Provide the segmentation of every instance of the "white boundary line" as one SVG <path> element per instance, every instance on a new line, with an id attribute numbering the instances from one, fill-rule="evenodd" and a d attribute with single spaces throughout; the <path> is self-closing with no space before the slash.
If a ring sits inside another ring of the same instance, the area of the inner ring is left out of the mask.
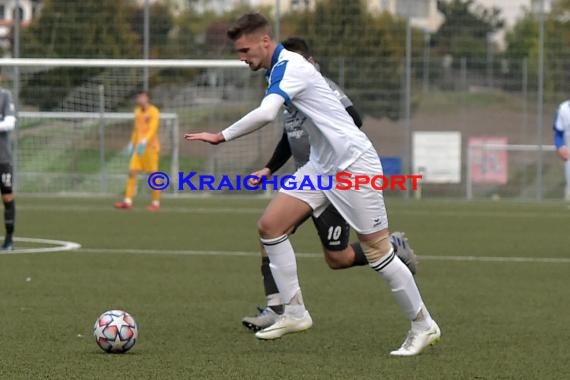
<path id="1" fill-rule="evenodd" d="M 0 251 L 0 256 L 5 255 L 21 254 L 36 253 L 51 253 L 67 251 L 74 250 L 81 248 L 80 244 L 73 242 L 66 241 L 35 238 L 19 237 L 15 237 L 14 240 L 16 242 L 20 242 L 33 243 L 47 245 L 53 245 L 56 247 L 43 247 L 33 248 L 15 249 L 12 251 Z"/>
<path id="2" fill-rule="evenodd" d="M 118 254 L 123 253 L 141 255 L 162 255 L 189 256 L 223 256 L 246 257 L 259 257 L 259 252 L 237 251 L 209 250 L 171 250 L 149 249 L 110 249 L 82 248 L 77 252 L 81 253 L 110 254 Z M 491 262 L 514 263 L 559 263 L 570 264 L 570 258 L 551 258 L 529 257 L 514 257 L 472 256 L 448 256 L 418 255 L 418 261 L 446 261 L 469 262 Z M 323 258 L 323 253 L 296 253 L 296 257 L 303 258 Z"/>
<path id="3" fill-rule="evenodd" d="M 187 256 L 220 256 L 243 257 L 258 257 L 259 253 L 251 251 L 200 250 L 177 250 L 143 249 L 82 248 L 80 244 L 74 242 L 35 238 L 18 237 L 13 239 L 17 242 L 23 242 L 50 245 L 55 245 L 55 247 L 44 247 L 20 249 L 16 249 L 12 251 L 0 251 L 0 256 L 5 255 L 23 254 L 44 253 L 53 253 L 77 250 L 80 253 L 107 254 L 162 255 Z M 484 262 L 517 263 L 539 263 L 570 264 L 570 258 L 513 257 L 503 256 L 448 256 L 418 255 L 418 261 Z M 323 258 L 323 253 L 308 253 L 298 252 L 295 257 L 302 258 Z"/>

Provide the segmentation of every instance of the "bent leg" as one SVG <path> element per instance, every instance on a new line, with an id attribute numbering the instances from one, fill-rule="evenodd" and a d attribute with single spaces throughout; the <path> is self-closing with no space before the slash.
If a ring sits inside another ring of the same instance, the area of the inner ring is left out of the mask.
<path id="1" fill-rule="evenodd" d="M 326 262 L 331 269 L 343 269 L 368 264 L 359 243 L 354 243 L 349 245 L 350 233 L 350 226 L 339 213 L 333 205 L 329 205 L 321 214 L 312 218 L 323 248 Z"/>

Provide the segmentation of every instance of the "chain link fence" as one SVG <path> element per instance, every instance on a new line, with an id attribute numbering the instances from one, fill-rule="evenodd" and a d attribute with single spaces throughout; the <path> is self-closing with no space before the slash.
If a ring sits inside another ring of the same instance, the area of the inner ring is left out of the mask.
<path id="1" fill-rule="evenodd" d="M 480 198 L 561 199 L 564 192 L 563 166 L 552 151 L 551 123 L 558 104 L 567 98 L 570 84 L 567 55 L 570 51 L 570 4 L 564 1 L 492 0 L 343 1 L 339 0 L 305 1 L 194 1 L 162 0 L 78 2 L 71 0 L 35 1 L 32 12 L 25 1 L 25 12 L 16 13 L 6 8 L 4 34 L 0 33 L 5 56 L 29 58 L 69 58 L 236 59 L 224 32 L 233 19 L 244 12 L 255 8 L 272 18 L 279 39 L 294 35 L 304 37 L 311 45 L 322 72 L 342 86 L 365 118 L 364 128 L 392 173 L 418 171 L 418 161 L 427 162 L 422 197 Z M 3 66 L 4 86 L 15 92 L 19 112 L 101 112 L 97 89 L 103 84 L 106 89 L 103 113 L 131 112 L 136 91 L 147 87 L 163 113 L 175 115 L 180 130 L 220 130 L 259 103 L 265 87 L 263 75 L 243 69 L 212 68 L 190 69 L 173 68 L 121 69 L 111 66 L 104 68 L 25 67 Z M 197 144 L 179 145 L 180 170 L 196 170 L 206 173 L 245 174 L 264 165 L 281 134 L 279 121 L 273 126 L 237 142 L 214 148 Z M 460 163 L 432 169 L 452 171 L 459 167 L 453 181 L 430 177 L 430 152 L 455 151 L 455 146 L 437 148 L 421 137 L 430 132 L 460 133 Z M 37 146 L 25 144 L 27 126 L 15 133 L 20 169 L 33 173 L 32 163 L 42 161 Z M 507 147 L 503 150 L 476 148 L 481 141 L 500 141 L 504 145 L 526 146 L 525 150 Z M 419 4 L 424 11 L 406 18 L 406 11 Z M 49 131 L 54 119 L 47 118 L 36 126 Z M 395 192 L 387 194 L 405 197 L 410 193 Z M 39 187 L 38 191 L 53 192 L 51 187 Z M 29 190 L 22 174 L 22 191 Z M 479 175 L 499 171 L 492 176 Z M 491 164 L 501 159 L 501 165 Z"/>

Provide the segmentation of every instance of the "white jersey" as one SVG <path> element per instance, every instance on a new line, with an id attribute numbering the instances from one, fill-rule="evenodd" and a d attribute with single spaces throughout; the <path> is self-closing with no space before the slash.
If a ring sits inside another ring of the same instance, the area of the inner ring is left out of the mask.
<path id="1" fill-rule="evenodd" d="M 563 134 L 563 141 L 566 146 L 570 147 L 570 100 L 568 100 L 562 103 L 561 103 L 554 119 L 553 126 L 554 131 Z M 556 143 L 556 132 L 555 134 L 555 145 Z"/>
<path id="2" fill-rule="evenodd" d="M 365 152 L 373 146 L 370 140 L 356 125 L 337 96 L 333 92 L 330 86 L 317 69 L 301 55 L 284 49 L 283 45 L 278 45 L 273 55 L 271 67 L 267 73 L 269 85 L 265 95 L 276 94 L 282 96 L 285 100 L 285 105 L 292 105 L 313 121 L 310 123 L 304 123 L 303 127 L 308 135 L 311 147 L 310 159 L 321 174 L 333 174 L 344 170 L 359 158 Z"/>

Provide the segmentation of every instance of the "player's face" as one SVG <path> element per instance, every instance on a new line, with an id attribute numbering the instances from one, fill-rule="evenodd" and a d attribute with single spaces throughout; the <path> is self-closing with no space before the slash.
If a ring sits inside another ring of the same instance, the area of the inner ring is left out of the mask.
<path id="1" fill-rule="evenodd" d="M 136 105 L 142 108 L 146 108 L 148 106 L 149 102 L 148 96 L 145 94 L 139 94 L 136 99 Z"/>
<path id="2" fill-rule="evenodd" d="M 270 38 L 267 34 L 260 34 L 256 33 L 254 34 L 243 35 L 234 42 L 234 47 L 238 54 L 240 60 L 248 64 L 252 71 L 256 71 L 262 68 L 269 68 L 271 58 L 268 59 L 269 52 Z"/>

